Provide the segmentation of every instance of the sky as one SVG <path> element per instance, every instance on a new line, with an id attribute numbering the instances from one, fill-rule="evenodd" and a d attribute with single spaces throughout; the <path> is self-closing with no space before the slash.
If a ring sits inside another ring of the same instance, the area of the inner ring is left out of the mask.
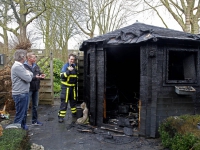
<path id="1" fill-rule="evenodd" d="M 157 16 L 150 17 L 146 17 L 143 15 L 138 15 L 137 17 L 132 19 L 132 18 L 130 19 L 126 25 L 124 25 L 124 27 L 135 23 L 137 21 L 141 23 L 157 26 L 162 27 L 166 28 L 165 27 L 161 21 Z M 171 16 L 167 16 L 167 14 L 165 19 L 170 30 L 171 29 L 181 31 L 182 31 L 182 29 L 174 19 Z M 69 49 L 79 48 L 76 46 L 79 46 L 80 41 L 77 41 L 73 39 L 72 38 L 69 42 Z M 80 39 L 81 39 L 81 37 L 77 37 Z"/>
<path id="2" fill-rule="evenodd" d="M 143 23 L 147 24 L 161 27 L 165 27 L 161 21 L 158 17 L 157 15 L 147 13 L 143 13 L 143 14 L 138 15 L 134 17 L 129 18 L 128 22 L 123 27 L 130 25 L 136 22 L 137 21 L 141 23 Z M 28 32 L 33 32 L 30 34 L 35 35 L 35 39 L 38 39 L 33 42 L 32 48 L 43 49 L 44 49 L 44 44 L 41 36 L 38 36 L 34 29 L 35 28 L 31 25 L 28 25 Z M 164 19 L 166 22 L 169 28 L 172 29 L 182 31 L 181 27 L 178 24 L 172 17 L 171 15 L 167 15 L 168 13 L 164 11 L 162 11 L 161 14 L 163 16 L 165 16 Z M 84 40 L 82 36 L 76 36 L 76 38 L 71 38 L 68 43 L 69 43 L 68 49 L 78 49 L 82 42 L 83 41 L 87 39 L 85 38 Z M 0 40 L 1 41 L 2 41 L 1 37 Z M 97 33 L 96 36 L 98 36 Z"/>
<path id="3" fill-rule="evenodd" d="M 136 22 L 137 21 L 141 23 L 157 26 L 166 28 L 165 27 L 161 20 L 154 11 L 150 12 L 146 12 L 142 13 L 139 15 L 134 16 L 129 18 L 127 24 L 126 24 L 122 27 L 128 26 Z M 161 16 L 165 16 L 163 18 L 168 26 L 169 29 L 177 30 L 179 31 L 183 31 L 181 27 L 180 26 L 168 12 L 168 11 L 162 8 L 160 8 L 159 12 Z M 81 41 L 77 41 L 72 39 L 69 42 L 69 49 L 75 49 L 79 48 L 80 42 Z M 81 37 L 77 37 L 80 39 L 81 39 Z M 97 34 L 96 36 L 98 36 Z"/>

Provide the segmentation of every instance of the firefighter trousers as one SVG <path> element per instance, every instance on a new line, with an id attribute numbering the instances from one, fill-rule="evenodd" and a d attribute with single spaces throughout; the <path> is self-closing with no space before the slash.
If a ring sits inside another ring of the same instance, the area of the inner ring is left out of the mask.
<path id="1" fill-rule="evenodd" d="M 76 116 L 76 110 L 77 112 L 76 107 L 77 102 L 76 97 L 76 91 L 74 86 L 66 86 L 64 87 L 62 86 L 60 98 L 61 100 L 60 109 L 58 113 L 58 117 L 60 118 L 64 118 L 67 112 L 68 104 L 68 103 L 70 104 L 72 116 Z"/>

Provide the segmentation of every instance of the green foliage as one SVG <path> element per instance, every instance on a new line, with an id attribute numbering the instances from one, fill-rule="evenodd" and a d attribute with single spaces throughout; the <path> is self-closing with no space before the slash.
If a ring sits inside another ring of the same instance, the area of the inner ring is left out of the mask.
<path id="1" fill-rule="evenodd" d="M 30 145 L 28 136 L 26 131 L 22 129 L 7 129 L 3 130 L 3 136 L 0 137 L 0 149 L 3 150 L 26 150 L 30 149 Z"/>
<path id="2" fill-rule="evenodd" d="M 54 93 L 59 93 L 61 90 L 60 83 L 61 85 L 60 78 L 60 71 L 62 67 L 64 64 L 64 62 L 59 59 L 54 58 L 53 60 L 53 64 L 54 68 L 53 69 L 54 83 Z"/>
<path id="3" fill-rule="evenodd" d="M 62 67 L 64 64 L 64 62 L 59 59 L 55 58 L 53 58 L 53 89 L 55 94 L 59 93 L 61 91 L 60 82 L 60 71 Z M 45 57 L 41 59 L 37 62 L 37 63 L 39 67 L 40 67 L 43 72 L 44 73 L 46 74 L 46 78 L 50 78 L 50 58 L 46 57 Z"/>
<path id="4" fill-rule="evenodd" d="M 200 132 L 198 128 L 197 129 L 197 124 L 200 120 L 200 115 L 181 115 L 183 116 L 176 117 L 172 117 L 172 116 L 165 119 L 160 125 L 158 131 L 160 135 L 162 142 L 162 144 L 163 146 L 172 150 L 190 150 L 188 149 L 199 150 L 200 148 Z"/>
<path id="5" fill-rule="evenodd" d="M 48 57 L 44 57 L 40 59 L 39 59 L 37 63 L 40 68 L 42 72 L 46 74 L 46 78 L 50 78 L 50 58 Z"/>
<path id="6" fill-rule="evenodd" d="M 53 84 L 54 88 L 54 93 L 59 93 L 61 91 L 60 82 L 61 81 L 58 81 L 53 83 L 54 85 Z"/>
<path id="7" fill-rule="evenodd" d="M 60 93 L 54 93 L 54 97 L 57 98 L 61 97 L 60 96 Z"/>
<path id="8" fill-rule="evenodd" d="M 171 144 L 171 149 L 174 150 L 188 150 L 192 148 L 193 146 L 197 141 L 198 140 L 197 137 L 195 137 L 192 133 L 188 133 L 184 135 L 178 133 L 176 134 L 175 135 Z"/>
<path id="9" fill-rule="evenodd" d="M 162 145 L 165 147 L 171 147 L 171 143 L 173 142 L 173 137 L 175 136 L 176 130 L 176 129 L 171 126 L 171 120 L 167 119 L 169 120 L 165 120 L 159 127 L 158 131 L 162 140 Z"/>

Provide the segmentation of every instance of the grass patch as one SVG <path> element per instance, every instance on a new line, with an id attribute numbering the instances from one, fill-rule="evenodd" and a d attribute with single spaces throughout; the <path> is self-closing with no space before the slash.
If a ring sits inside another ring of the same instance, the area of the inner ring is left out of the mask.
<path id="1" fill-rule="evenodd" d="M 3 134 L 0 138 L 0 149 L 3 150 L 30 150 L 30 145 L 29 141 L 28 132 L 22 129 L 16 129 L 12 128 L 10 129 L 5 129 L 3 130 Z"/>

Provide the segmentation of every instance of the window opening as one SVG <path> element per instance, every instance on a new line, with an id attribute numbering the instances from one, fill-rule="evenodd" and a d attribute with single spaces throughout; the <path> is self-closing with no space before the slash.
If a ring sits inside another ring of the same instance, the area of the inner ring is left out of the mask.
<path id="1" fill-rule="evenodd" d="M 197 75 L 196 70 L 197 55 L 197 51 L 181 51 L 169 50 L 168 52 L 167 67 L 168 65 L 167 72 L 167 83 L 195 83 L 196 81 Z"/>

